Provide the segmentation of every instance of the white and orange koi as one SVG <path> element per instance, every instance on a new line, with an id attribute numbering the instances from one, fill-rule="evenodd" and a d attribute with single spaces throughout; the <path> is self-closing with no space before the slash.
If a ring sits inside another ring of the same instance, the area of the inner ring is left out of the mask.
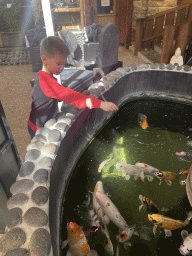
<path id="1" fill-rule="evenodd" d="M 64 241 L 63 244 L 63 249 L 67 244 L 69 245 L 69 249 L 67 253 L 67 256 L 94 256 L 99 255 L 93 250 L 91 250 L 88 243 L 84 233 L 82 229 L 79 225 L 74 222 L 69 222 L 67 225 L 67 234 L 68 232 L 67 241 L 68 242 Z"/>

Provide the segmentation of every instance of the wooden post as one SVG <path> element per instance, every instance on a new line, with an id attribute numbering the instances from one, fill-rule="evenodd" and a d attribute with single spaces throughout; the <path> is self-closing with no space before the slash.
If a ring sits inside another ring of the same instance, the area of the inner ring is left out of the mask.
<path id="1" fill-rule="evenodd" d="M 178 26 L 178 31 L 176 40 L 175 51 L 178 48 L 182 49 L 181 50 L 181 55 L 184 56 L 187 44 L 188 44 L 190 39 L 189 36 L 189 31 L 191 30 L 191 26 L 190 22 L 188 22 L 183 24 L 182 24 Z"/>
<path id="2" fill-rule="evenodd" d="M 187 20 L 188 21 L 192 21 L 192 5 L 191 3 L 188 9 Z"/>
<path id="3" fill-rule="evenodd" d="M 84 27 L 84 1 L 82 0 L 80 0 L 80 7 L 81 11 L 80 12 L 81 26 L 80 26 L 82 30 Z"/>
<path id="4" fill-rule="evenodd" d="M 135 36 L 135 44 L 134 55 L 137 56 L 138 54 L 138 50 L 139 52 L 142 48 L 143 30 L 144 32 L 144 19 L 137 19 L 136 25 Z"/>
<path id="5" fill-rule="evenodd" d="M 131 46 L 132 34 L 132 25 L 133 9 L 133 0 L 128 0 L 127 5 L 128 3 L 127 18 L 127 30 L 126 43 L 126 47 L 128 50 L 129 46 Z"/>
<path id="6" fill-rule="evenodd" d="M 175 32 L 175 26 L 173 25 L 166 25 L 164 29 L 163 41 L 162 46 L 162 50 L 161 54 L 160 63 L 166 63 L 166 64 L 170 62 L 171 54 L 173 48 L 173 44 Z"/>
<path id="7" fill-rule="evenodd" d="M 0 47 L 4 47 L 4 44 L 3 39 L 0 31 Z"/>

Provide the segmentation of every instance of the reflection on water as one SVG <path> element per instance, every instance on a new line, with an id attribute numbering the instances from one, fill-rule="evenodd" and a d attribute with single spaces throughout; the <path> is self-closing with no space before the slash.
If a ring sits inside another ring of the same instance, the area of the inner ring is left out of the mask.
<path id="1" fill-rule="evenodd" d="M 192 158 L 188 157 L 179 157 L 175 155 L 176 151 L 184 151 L 188 152 L 192 151 L 189 141 L 192 141 L 192 112 L 192 106 L 168 101 L 149 99 L 143 99 L 132 101 L 123 106 L 101 132 L 96 137 L 83 154 L 77 164 L 72 177 L 65 197 L 62 233 L 62 240 L 66 240 L 66 225 L 67 221 L 75 221 L 82 226 L 84 230 L 90 229 L 90 227 L 84 219 L 85 214 L 76 209 L 81 205 L 90 191 L 94 191 L 95 184 L 100 179 L 103 183 L 104 189 L 123 217 L 129 226 L 138 225 L 146 225 L 153 228 L 153 224 L 148 219 L 148 212 L 144 210 L 139 211 L 139 207 L 142 203 L 139 199 L 139 194 L 149 198 L 160 208 L 165 207 L 170 209 L 164 213 L 167 216 L 179 220 L 185 220 L 187 216 L 187 212 L 191 210 L 186 194 L 185 186 L 181 186 L 179 182 L 187 177 L 183 176 L 177 180 L 172 182 L 172 186 L 167 185 L 164 180 L 160 183 L 159 179 L 155 178 L 150 183 L 146 178 L 143 182 L 140 178 L 136 180 L 132 177 L 128 180 L 125 179 L 125 175 L 114 165 L 121 161 L 133 165 L 138 162 L 148 164 L 162 171 L 167 171 L 177 173 L 179 169 L 190 168 Z M 156 234 L 149 242 L 134 235 L 130 240 L 132 245 L 127 249 L 120 243 L 120 255 L 171 255 L 180 255 L 178 249 L 182 241 L 180 234 L 181 229 L 172 232 L 172 237 L 165 238 L 164 229 L 158 229 Z M 97 249 L 99 255 L 108 255 L 103 249 L 103 238 L 101 234 L 89 235 L 88 240 L 91 248 Z M 110 237 L 116 251 L 117 243 L 116 236 L 120 231 L 111 221 L 108 226 Z M 138 122 L 138 113 L 142 113 L 146 115 L 149 126 L 146 130 L 142 129 Z M 101 172 L 98 172 L 98 168 L 101 162 L 110 158 L 111 160 L 105 166 Z M 185 229 L 192 233 L 191 227 L 189 224 Z"/>

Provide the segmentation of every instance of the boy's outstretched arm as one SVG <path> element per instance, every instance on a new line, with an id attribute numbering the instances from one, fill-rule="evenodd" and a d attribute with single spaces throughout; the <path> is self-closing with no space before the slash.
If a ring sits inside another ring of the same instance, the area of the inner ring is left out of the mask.
<path id="1" fill-rule="evenodd" d="M 113 102 L 106 102 L 102 101 L 100 105 L 100 108 L 105 111 L 118 111 L 119 107 L 118 109 L 118 105 L 117 107 Z"/>

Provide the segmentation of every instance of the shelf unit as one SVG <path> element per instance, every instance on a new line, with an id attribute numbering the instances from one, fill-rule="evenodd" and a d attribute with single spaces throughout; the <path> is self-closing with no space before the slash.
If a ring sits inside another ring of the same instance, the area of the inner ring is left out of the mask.
<path id="1" fill-rule="evenodd" d="M 80 0 L 80 7 L 68 8 L 58 8 L 54 9 L 54 12 L 64 13 L 68 12 L 66 13 L 75 13 L 79 12 L 80 14 L 80 19 L 81 23 L 80 25 L 68 26 L 62 26 L 62 29 L 75 29 L 80 28 L 80 29 L 84 28 L 84 11 L 83 0 Z"/>

